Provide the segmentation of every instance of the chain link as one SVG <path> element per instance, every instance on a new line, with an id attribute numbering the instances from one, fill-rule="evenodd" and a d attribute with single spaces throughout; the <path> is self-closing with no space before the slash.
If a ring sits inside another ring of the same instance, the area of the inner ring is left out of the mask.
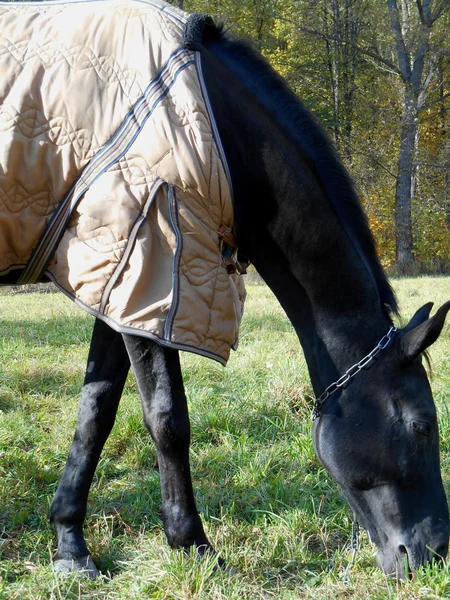
<path id="1" fill-rule="evenodd" d="M 382 337 L 375 348 L 366 356 L 357 363 L 351 366 L 340 379 L 328 386 L 322 394 L 316 400 L 312 416 L 313 421 L 320 417 L 323 405 L 334 392 L 341 388 L 345 387 L 349 381 L 359 373 L 363 369 L 369 365 L 382 350 L 386 349 L 391 342 L 394 335 L 397 331 L 396 327 L 392 326 L 386 335 Z"/>
<path id="2" fill-rule="evenodd" d="M 349 548 L 352 552 L 350 560 L 347 565 L 344 572 L 343 577 L 343 581 L 344 585 L 349 586 L 350 580 L 349 573 L 355 563 L 357 551 L 359 550 L 360 546 L 360 536 L 359 538 L 360 527 L 356 519 L 352 523 L 351 537 L 350 541 Z"/>

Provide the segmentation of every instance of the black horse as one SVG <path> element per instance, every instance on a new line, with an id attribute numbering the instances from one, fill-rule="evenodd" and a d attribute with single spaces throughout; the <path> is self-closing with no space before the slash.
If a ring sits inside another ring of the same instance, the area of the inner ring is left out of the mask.
<path id="1" fill-rule="evenodd" d="M 240 250 L 248 257 L 275 294 L 297 332 L 306 357 L 314 391 L 317 397 L 313 436 L 318 457 L 338 483 L 360 524 L 367 530 L 378 549 L 379 564 L 386 573 L 405 576 L 405 556 L 411 573 L 433 559 L 447 556 L 450 517 L 440 474 L 438 428 L 434 403 L 420 355 L 439 337 L 450 303 L 446 304 L 430 319 L 431 303 L 421 308 L 403 330 L 393 330 L 391 316 L 396 310 L 395 298 L 380 265 L 367 223 L 349 178 L 325 134 L 286 85 L 257 54 L 242 42 L 230 40 L 220 29 L 209 26 L 198 49 L 210 102 L 230 169 L 234 195 L 235 231 Z M 156 445 L 161 479 L 163 525 L 170 546 L 177 548 L 197 547 L 200 554 L 212 550 L 196 509 L 189 466 L 189 419 L 178 354 L 147 339 L 117 333 L 97 319 L 94 328 L 75 436 L 63 475 L 51 507 L 51 520 L 56 528 L 58 546 L 54 561 L 57 569 L 87 569 L 93 577 L 96 572 L 82 533 L 89 488 L 103 447 L 113 425 L 124 384 L 131 364 L 141 393 L 145 423 Z"/>

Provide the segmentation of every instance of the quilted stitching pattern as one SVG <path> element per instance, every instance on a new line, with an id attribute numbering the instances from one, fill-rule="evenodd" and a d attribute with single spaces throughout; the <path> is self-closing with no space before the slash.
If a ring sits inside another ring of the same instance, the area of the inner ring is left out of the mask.
<path id="1" fill-rule="evenodd" d="M 32 40 L 24 40 L 14 43 L 4 37 L 0 37 L 0 59 L 9 53 L 12 58 L 23 66 L 32 61 L 38 59 L 41 64 L 48 68 L 62 61 L 72 69 L 77 71 L 88 70 L 93 70 L 98 78 L 102 81 L 109 83 L 117 82 L 126 96 L 135 100 L 143 93 L 142 83 L 139 79 L 140 74 L 135 70 L 123 69 L 115 58 L 111 56 L 97 56 L 93 49 L 83 46 L 68 48 L 63 44 L 50 41 L 41 45 Z"/>
<path id="2" fill-rule="evenodd" d="M 38 192 L 34 195 L 30 196 L 28 191 L 22 185 L 15 185 L 8 189 L 0 188 L 0 210 L 5 211 L 12 214 L 17 213 L 21 214 L 27 207 L 33 206 L 40 215 L 47 216 L 53 212 L 59 202 L 47 191 Z"/>
<path id="3" fill-rule="evenodd" d="M 77 156 L 90 159 L 101 146 L 94 133 L 86 129 L 75 129 L 67 118 L 60 116 L 47 120 L 41 109 L 33 108 L 25 108 L 19 111 L 11 105 L 3 104 L 0 108 L 0 131 L 7 132 L 11 130 L 18 131 L 25 137 L 30 139 L 42 136 L 48 141 L 58 146 L 70 145 Z"/>
<path id="4" fill-rule="evenodd" d="M 57 284 L 87 310 L 114 324 L 121 331 L 137 332 L 177 348 L 194 351 L 225 363 L 238 331 L 242 307 L 243 285 L 222 267 L 218 230 L 221 224 L 232 226 L 232 210 L 229 186 L 219 152 L 214 141 L 195 66 L 186 60 L 183 68 L 171 71 L 164 94 L 156 97 L 153 109 L 124 155 L 95 179 L 78 203 L 47 272 Z M 26 262 L 57 204 L 63 199 L 88 164 L 95 164 L 97 152 L 110 141 L 148 85 L 157 78 L 167 61 L 182 48 L 183 25 L 188 15 L 157 0 L 101 0 L 94 2 L 63 4 L 0 4 L 0 72 L 9 74 L 0 83 L 0 272 Z"/>

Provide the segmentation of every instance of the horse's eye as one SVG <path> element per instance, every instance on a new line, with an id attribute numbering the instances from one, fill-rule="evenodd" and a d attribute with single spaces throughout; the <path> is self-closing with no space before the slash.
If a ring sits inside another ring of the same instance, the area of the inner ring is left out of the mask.
<path id="1" fill-rule="evenodd" d="M 428 423 L 420 421 L 411 421 L 411 426 L 416 432 L 426 436 L 428 436 L 430 431 L 430 428 Z"/>

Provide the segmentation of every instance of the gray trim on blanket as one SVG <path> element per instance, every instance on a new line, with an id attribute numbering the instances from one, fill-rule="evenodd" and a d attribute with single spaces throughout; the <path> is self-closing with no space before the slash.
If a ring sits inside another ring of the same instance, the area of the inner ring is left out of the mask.
<path id="1" fill-rule="evenodd" d="M 181 351 L 186 351 L 212 359 L 218 362 L 225 367 L 227 362 L 223 357 L 209 351 L 204 350 L 193 345 L 173 342 L 152 332 L 134 327 L 122 326 L 108 316 L 96 310 L 82 302 L 66 289 L 58 282 L 50 271 L 46 271 L 45 274 L 58 288 L 63 293 L 72 301 L 86 312 L 103 321 L 113 329 L 122 334 L 130 334 L 148 338 L 164 346 Z"/>
<path id="2" fill-rule="evenodd" d="M 200 89 L 210 121 L 212 128 L 213 137 L 219 152 L 220 159 L 224 168 L 229 185 L 231 198 L 234 206 L 232 179 L 227 159 L 223 146 L 218 129 L 204 80 L 201 61 L 201 54 L 196 51 L 194 58 L 195 66 L 197 70 L 198 79 L 200 84 Z"/>
<path id="3" fill-rule="evenodd" d="M 168 195 L 169 213 L 172 227 L 176 237 L 176 247 L 172 270 L 172 301 L 170 309 L 167 316 L 164 328 L 164 336 L 169 340 L 172 338 L 173 326 L 179 303 L 179 272 L 182 247 L 182 237 L 179 226 L 178 207 L 175 188 L 172 184 L 169 187 Z"/>

